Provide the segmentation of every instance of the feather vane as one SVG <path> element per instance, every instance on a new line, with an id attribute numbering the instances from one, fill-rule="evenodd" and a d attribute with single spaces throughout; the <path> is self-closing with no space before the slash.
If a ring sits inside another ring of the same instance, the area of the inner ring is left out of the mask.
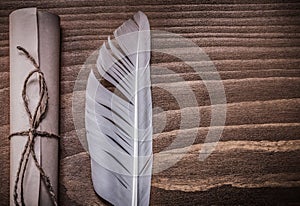
<path id="1" fill-rule="evenodd" d="M 103 198 L 114 205 L 128 205 L 135 206 L 139 205 L 143 206 L 149 205 L 152 163 L 152 109 L 150 73 L 150 29 L 148 20 L 145 14 L 139 12 L 134 15 L 133 19 L 127 21 L 114 32 L 115 39 L 110 39 L 100 47 L 97 63 L 97 69 L 102 78 L 114 86 L 117 92 L 110 91 L 99 82 L 92 71 L 89 76 L 86 91 L 86 107 L 85 116 L 88 146 L 91 158 L 92 178 L 95 191 Z"/>

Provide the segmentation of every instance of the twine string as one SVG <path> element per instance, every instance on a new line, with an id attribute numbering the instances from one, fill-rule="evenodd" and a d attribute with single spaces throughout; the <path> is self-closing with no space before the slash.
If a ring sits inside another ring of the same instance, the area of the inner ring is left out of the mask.
<path id="1" fill-rule="evenodd" d="M 38 137 L 54 138 L 58 140 L 59 136 L 45 131 L 41 131 L 37 130 L 37 129 L 44 118 L 45 118 L 48 106 L 48 90 L 45 79 L 43 73 L 33 57 L 29 54 L 27 50 L 20 46 L 17 46 L 17 49 L 21 51 L 32 63 L 35 69 L 29 73 L 25 80 L 23 85 L 22 96 L 23 101 L 25 109 L 29 119 L 30 127 L 27 131 L 22 131 L 13 133 L 9 135 L 9 140 L 14 136 L 22 136 L 27 137 L 27 141 L 22 152 L 21 157 L 18 168 L 14 185 L 14 192 L 13 196 L 15 205 L 19 206 L 18 189 L 19 181 L 20 183 L 20 193 L 21 205 L 25 206 L 24 195 L 24 179 L 30 155 L 31 155 L 35 164 L 46 187 L 49 194 L 54 205 L 57 206 L 57 199 L 52 185 L 49 176 L 47 176 L 42 167 L 38 161 L 34 148 L 35 138 Z M 38 74 L 39 88 L 39 100 L 33 114 L 31 112 L 29 108 L 29 101 L 27 95 L 27 85 L 29 80 L 34 74 Z"/>

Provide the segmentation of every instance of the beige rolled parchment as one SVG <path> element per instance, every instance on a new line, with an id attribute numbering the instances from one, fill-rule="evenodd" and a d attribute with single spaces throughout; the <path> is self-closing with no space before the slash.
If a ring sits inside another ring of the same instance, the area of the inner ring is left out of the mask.
<path id="1" fill-rule="evenodd" d="M 60 34 L 59 17 L 49 13 L 39 11 L 35 8 L 18 9 L 9 15 L 10 61 L 10 132 L 13 133 L 21 131 L 27 131 L 30 127 L 29 119 L 25 109 L 22 97 L 23 84 L 29 73 L 35 69 L 32 63 L 15 47 L 20 46 L 26 49 L 35 60 L 40 67 L 40 71 L 44 73 L 45 80 L 48 90 L 48 109 L 45 117 L 39 125 L 37 130 L 44 131 L 58 135 L 59 131 L 59 68 L 60 46 Z M 34 147 L 37 159 L 44 171 L 49 178 L 57 198 L 58 172 L 58 139 L 42 137 L 36 137 Z M 24 178 L 24 200 L 26 205 L 42 205 L 44 206 L 53 205 L 48 191 L 35 164 L 31 155 L 30 155 Z M 28 138 L 27 136 L 13 136 L 10 141 L 10 205 L 15 205 L 14 198 L 14 191 L 16 176 L 19 165 L 22 152 Z M 29 103 L 29 108 L 32 113 L 38 103 L 40 87 L 37 75 L 33 75 L 29 80 L 27 86 L 27 95 Z M 18 194 L 20 194 L 20 181 L 18 187 Z"/>

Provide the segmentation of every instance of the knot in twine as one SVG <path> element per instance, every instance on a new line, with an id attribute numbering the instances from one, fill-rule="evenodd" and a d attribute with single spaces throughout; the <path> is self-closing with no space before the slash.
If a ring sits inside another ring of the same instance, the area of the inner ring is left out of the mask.
<path id="1" fill-rule="evenodd" d="M 49 177 L 45 174 L 44 170 L 38 161 L 36 155 L 34 148 L 35 140 L 37 136 L 41 137 L 54 138 L 58 139 L 59 136 L 45 131 L 41 131 L 37 130 L 42 120 L 45 118 L 48 106 L 48 89 L 45 80 L 43 72 L 41 72 L 40 68 L 33 57 L 21 46 L 17 46 L 17 49 L 21 51 L 31 62 L 35 68 L 34 70 L 29 73 L 25 80 L 23 85 L 22 96 L 25 109 L 29 119 L 30 128 L 26 131 L 17 132 L 10 134 L 9 138 L 16 136 L 27 136 L 27 141 L 21 155 L 21 157 L 18 168 L 14 185 L 14 201 L 15 205 L 19 206 L 18 197 L 18 184 L 21 178 L 21 190 L 20 194 L 21 200 L 21 205 L 25 206 L 24 195 L 24 180 L 25 174 L 29 159 L 30 153 L 33 159 L 33 160 L 50 195 L 52 201 L 55 206 L 57 206 L 57 199 L 52 185 Z M 33 114 L 31 112 L 29 108 L 29 101 L 27 97 L 27 85 L 29 80 L 34 74 L 38 75 L 40 94 L 39 100 Z"/>

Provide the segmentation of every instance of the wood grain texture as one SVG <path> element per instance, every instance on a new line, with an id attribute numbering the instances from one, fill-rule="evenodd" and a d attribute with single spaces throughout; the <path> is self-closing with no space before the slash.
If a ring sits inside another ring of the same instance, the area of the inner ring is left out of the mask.
<path id="1" fill-rule="evenodd" d="M 208 92 L 201 78 L 190 66 L 172 56 L 153 52 L 152 57 L 153 106 L 164 109 L 154 114 L 154 150 L 155 154 L 167 148 L 179 132 L 188 138 L 196 134 L 195 140 L 188 153 L 172 167 L 160 173 L 153 175 L 151 193 L 151 205 L 300 205 L 300 135 L 300 4 L 297 0 L 285 1 L 263 0 L 243 1 L 215 0 L 211 1 L 179 0 L 152 0 L 70 1 L 57 0 L 51 1 L 39 1 L 1 0 L 0 5 L 0 105 L 2 112 L 0 119 L 0 166 L 0 205 L 9 205 L 9 142 L 7 138 L 9 131 L 9 89 L 9 65 L 8 14 L 16 9 L 26 7 L 35 7 L 58 14 L 61 19 L 62 36 L 61 41 L 60 100 L 60 129 L 62 138 L 60 142 L 60 186 L 59 191 L 60 205 L 109 205 L 95 194 L 90 180 L 90 158 L 79 143 L 72 116 L 72 93 L 76 78 L 87 57 L 103 43 L 122 22 L 140 10 L 147 14 L 152 28 L 177 33 L 197 44 L 207 53 L 213 62 L 222 80 L 225 90 L 227 102 L 226 124 L 219 143 L 214 152 L 204 161 L 198 161 L 199 151 L 208 132 L 222 130 L 222 125 L 210 126 L 211 111 L 223 105 L 211 105 Z M 190 107 L 180 108 L 173 96 L 161 87 L 166 86 L 182 98 L 188 98 L 183 84 L 187 84 L 196 97 L 197 105 Z M 181 114 L 182 110 L 201 115 L 200 127 L 180 127 Z M 179 146 L 167 151 L 166 163 L 181 154 L 184 148 Z M 215 77 L 215 73 L 203 70 L 201 77 L 207 79 L 207 83 L 212 85 L 219 82 Z M 194 56 L 194 50 L 190 48 L 176 48 L 179 53 Z M 173 39 L 167 42 L 169 49 L 174 49 Z M 193 65 L 200 66 L 206 62 L 189 62 Z M 165 128 L 160 128 L 160 122 L 165 119 L 166 123 Z"/>

